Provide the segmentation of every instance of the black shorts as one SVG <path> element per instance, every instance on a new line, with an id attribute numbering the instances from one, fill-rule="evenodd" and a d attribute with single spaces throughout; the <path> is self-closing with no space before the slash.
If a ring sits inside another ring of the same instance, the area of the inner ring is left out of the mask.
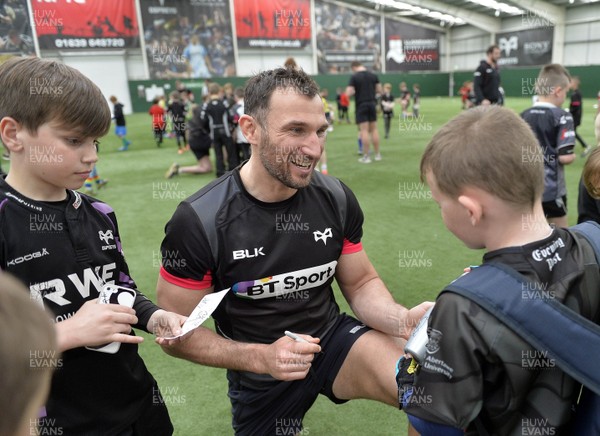
<path id="1" fill-rule="evenodd" d="M 321 340 L 322 353 L 316 355 L 306 379 L 289 382 L 276 380 L 264 389 L 252 389 L 240 384 L 239 373 L 235 371 L 228 371 L 229 390 L 228 395 L 232 403 L 233 425 L 236 435 L 252 435 L 297 434 L 301 432 L 303 417 L 315 401 L 319 393 L 326 395 L 333 403 L 340 404 L 346 402 L 335 397 L 332 390 L 334 381 L 346 357 L 356 340 L 370 329 L 351 316 L 341 313 L 329 331 Z"/>
<path id="2" fill-rule="evenodd" d="M 202 135 L 198 136 L 190 136 L 189 141 L 190 148 L 194 155 L 199 160 L 204 157 L 209 155 L 209 151 L 212 143 L 211 139 L 209 135 Z"/>
<path id="3" fill-rule="evenodd" d="M 374 122 L 377 120 L 376 113 L 376 103 L 360 103 L 356 109 L 356 123 L 359 124 L 366 122 Z"/>
<path id="4" fill-rule="evenodd" d="M 542 203 L 544 213 L 546 218 L 557 218 L 562 217 L 567 215 L 567 200 L 566 195 L 558 199 Z"/>

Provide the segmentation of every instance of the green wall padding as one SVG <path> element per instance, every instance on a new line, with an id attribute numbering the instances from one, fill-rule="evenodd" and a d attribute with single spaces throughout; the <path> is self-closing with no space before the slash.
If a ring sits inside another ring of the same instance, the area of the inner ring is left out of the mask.
<path id="1" fill-rule="evenodd" d="M 398 86 L 400 82 L 405 81 L 410 89 L 415 82 L 421 85 L 421 95 L 425 97 L 434 96 L 449 96 L 450 81 L 453 77 L 453 95 L 458 96 L 458 90 L 464 81 L 473 79 L 473 71 L 459 71 L 451 73 L 444 72 L 422 73 L 394 73 L 378 74 L 381 84 L 388 82 L 392 85 L 392 91 L 393 95 L 399 95 Z M 502 85 L 508 97 L 525 97 L 531 95 L 532 88 L 540 68 L 514 68 L 501 70 Z M 146 112 L 151 104 L 146 99 L 146 90 L 155 87 L 164 87 L 167 83 L 170 87 L 166 95 L 175 88 L 175 80 L 137 80 L 128 82 L 134 112 Z M 596 98 L 600 88 L 598 81 L 600 74 L 600 65 L 586 66 L 569 67 L 570 74 L 579 76 L 581 81 L 581 91 L 584 98 Z M 334 102 L 337 87 L 345 88 L 349 80 L 350 74 L 340 74 L 338 75 L 319 75 L 313 76 L 321 88 L 327 88 L 329 92 L 329 100 Z M 198 102 L 204 80 L 184 79 L 183 83 L 194 92 Z M 222 85 L 227 82 L 232 83 L 234 87 L 243 86 L 248 77 L 215 78 L 214 81 Z"/>

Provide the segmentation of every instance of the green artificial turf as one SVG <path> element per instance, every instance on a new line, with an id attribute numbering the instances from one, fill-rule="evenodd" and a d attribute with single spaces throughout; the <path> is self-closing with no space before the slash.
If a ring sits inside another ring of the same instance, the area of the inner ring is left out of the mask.
<path id="1" fill-rule="evenodd" d="M 357 129 L 355 125 L 336 124 L 333 132 L 329 133 L 326 144 L 329 174 L 341 179 L 353 190 L 361 204 L 365 217 L 363 243 L 366 251 L 383 280 L 398 302 L 410 307 L 424 300 L 433 300 L 444 285 L 459 275 L 467 265 L 479 263 L 483 252 L 468 249 L 445 229 L 428 188 L 419 181 L 419 163 L 422 152 L 431 136 L 446 121 L 460 112 L 460 99 L 422 98 L 420 118 L 412 123 L 400 124 L 396 115 L 389 140 L 383 139 L 383 127 L 380 119 L 382 161 L 364 165 L 357 162 Z M 155 302 L 155 288 L 160 261 L 159 250 L 165 225 L 179 202 L 212 180 L 214 175 L 182 175 L 166 181 L 163 175 L 172 162 L 191 165 L 194 161 L 192 153 L 176 154 L 175 139 L 166 139 L 161 149 L 154 146 L 148 114 L 127 115 L 130 150 L 121 154 L 115 150 L 121 145 L 113 132 L 101 140 L 99 173 L 111 182 L 96 196 L 112 205 L 117 214 L 123 245 L 132 275 L 143 292 Z M 204 367 L 170 357 L 147 335 L 139 351 L 161 387 L 178 435 L 221 435 L 232 434 L 225 370 Z M 304 435 L 406 435 L 406 421 L 404 413 L 392 407 L 365 400 L 357 400 L 337 406 L 321 396 L 306 416 Z M 570 224 L 576 223 L 577 185 L 583 162 L 580 158 L 566 169 L 569 190 Z M 583 124 L 578 132 L 593 145 L 593 100 L 585 100 Z M 531 100 L 510 98 L 506 104 L 519 112 L 529 106 Z M 336 294 L 343 311 L 350 310 L 336 288 Z M 494 148 L 494 138 L 489 138 L 489 146 Z"/>

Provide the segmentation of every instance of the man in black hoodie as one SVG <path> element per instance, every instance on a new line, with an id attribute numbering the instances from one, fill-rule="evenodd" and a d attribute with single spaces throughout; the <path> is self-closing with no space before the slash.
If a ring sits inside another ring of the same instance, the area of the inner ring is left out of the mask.
<path id="1" fill-rule="evenodd" d="M 476 97 L 476 105 L 486 105 L 499 103 L 502 99 L 499 89 L 500 85 L 500 77 L 498 69 L 497 62 L 500 57 L 500 48 L 496 45 L 491 45 L 486 52 L 487 58 L 481 62 L 474 74 L 474 90 Z"/>

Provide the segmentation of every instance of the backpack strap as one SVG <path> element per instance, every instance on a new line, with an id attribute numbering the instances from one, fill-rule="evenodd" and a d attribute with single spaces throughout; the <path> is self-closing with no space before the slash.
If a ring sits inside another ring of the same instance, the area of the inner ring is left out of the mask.
<path id="1" fill-rule="evenodd" d="M 569 228 L 573 231 L 584 237 L 587 242 L 591 245 L 594 250 L 596 257 L 596 261 L 600 266 L 600 225 L 597 223 L 592 221 L 588 221 L 576 225 Z"/>
<path id="2" fill-rule="evenodd" d="M 541 350 L 547 350 L 563 371 L 564 371 L 600 396 L 600 372 L 597 365 L 600 360 L 600 326 L 583 317 L 554 299 L 522 299 L 522 291 L 532 285 L 523 276 L 509 267 L 501 264 L 484 264 L 456 280 L 444 290 L 461 295 L 473 301 L 491 313 L 534 347 Z"/>
<path id="3" fill-rule="evenodd" d="M 580 297 L 581 315 L 600 325 L 600 292 L 598 292 L 600 285 L 600 224 L 591 221 L 576 225 L 568 229 L 579 243 L 585 253 L 583 257 L 585 273 L 581 280 L 579 286 L 582 291 Z"/>

